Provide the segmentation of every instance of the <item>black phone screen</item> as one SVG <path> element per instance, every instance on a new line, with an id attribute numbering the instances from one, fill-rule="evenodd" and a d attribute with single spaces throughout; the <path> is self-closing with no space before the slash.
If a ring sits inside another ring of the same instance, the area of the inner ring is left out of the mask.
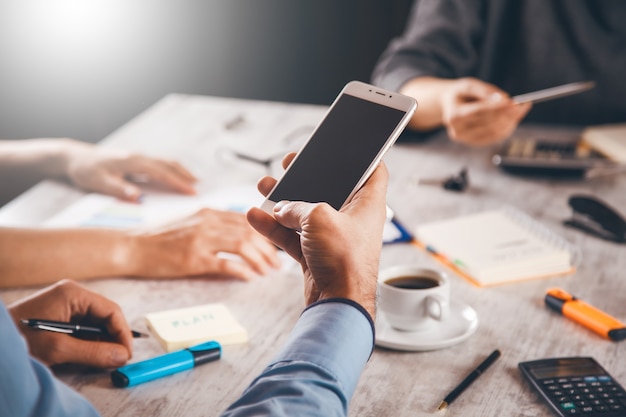
<path id="1" fill-rule="evenodd" d="M 404 111 L 388 107 L 346 94 L 342 94 L 313 135 L 269 197 L 273 201 L 277 202 L 283 200 L 313 202 L 326 202 L 336 209 L 341 208 L 399 123 L 405 115 Z"/>

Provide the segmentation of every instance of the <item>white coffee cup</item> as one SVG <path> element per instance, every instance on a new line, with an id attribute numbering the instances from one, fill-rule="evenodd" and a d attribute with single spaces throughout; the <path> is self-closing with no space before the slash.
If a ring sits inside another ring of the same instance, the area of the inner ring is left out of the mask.
<path id="1" fill-rule="evenodd" d="M 387 268 L 381 271 L 379 275 L 378 286 L 379 297 L 378 306 L 392 328 L 403 331 L 421 331 L 430 329 L 446 319 L 449 315 L 450 285 L 448 277 L 444 272 L 415 266 L 406 265 Z"/>

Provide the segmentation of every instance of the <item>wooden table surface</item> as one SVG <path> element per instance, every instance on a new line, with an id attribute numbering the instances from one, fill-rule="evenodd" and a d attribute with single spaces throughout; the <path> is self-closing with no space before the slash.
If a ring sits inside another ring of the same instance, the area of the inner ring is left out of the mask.
<path id="1" fill-rule="evenodd" d="M 547 288 L 559 286 L 619 318 L 626 321 L 626 246 L 603 241 L 561 225 L 571 214 L 566 200 L 575 193 L 593 194 L 624 212 L 626 207 L 626 175 L 578 181 L 518 177 L 500 171 L 490 163 L 491 148 L 476 149 L 455 145 L 442 136 L 420 143 L 396 143 L 385 159 L 390 171 L 388 203 L 409 230 L 421 223 L 508 205 L 516 206 L 577 246 L 583 255 L 582 265 L 571 275 L 478 289 L 452 273 L 452 299 L 471 305 L 477 311 L 480 323 L 475 334 L 461 343 L 444 349 L 424 352 L 401 352 L 377 348 L 366 367 L 350 406 L 351 416 L 431 416 L 444 396 L 474 367 L 495 348 L 502 350 L 502 357 L 446 411 L 450 416 L 535 416 L 551 414 L 522 377 L 516 366 L 521 361 L 560 356 L 593 356 L 621 383 L 626 386 L 626 344 L 607 341 L 586 329 L 547 310 L 542 301 Z M 112 388 L 108 372 L 69 366 L 55 368 L 56 375 L 87 397 L 106 416 L 184 416 L 216 415 L 233 402 L 280 348 L 303 308 L 302 280 L 298 266 L 288 263 L 283 269 L 248 283 L 194 279 L 148 280 L 112 278 L 85 282 L 88 287 L 116 300 L 122 307 L 133 329 L 146 330 L 143 316 L 149 312 L 215 302 L 223 302 L 249 331 L 250 341 L 245 345 L 225 346 L 221 361 L 129 389 Z M 263 158 L 283 154 L 286 150 L 297 149 L 323 115 L 326 107 L 318 106 L 170 94 L 103 141 L 103 146 L 119 147 L 179 160 L 201 178 L 200 192 L 208 192 L 223 186 L 253 185 L 261 175 L 275 171 L 276 162 L 270 168 L 233 157 L 236 152 Z M 82 193 L 60 183 L 42 182 L 0 210 L 0 225 L 36 226 L 80 198 Z M 410 264 L 442 269 L 432 258 L 409 243 L 384 246 L 381 267 Z M 417 185 L 417 178 L 447 177 L 464 167 L 468 169 L 471 186 L 465 193 L 450 192 L 436 186 Z M 576 138 L 576 129 L 553 129 L 536 126 L 519 130 L 520 135 L 538 134 L 565 140 Z M 141 360 L 164 352 L 154 338 L 136 340 L 133 360 Z M 1 298 L 7 303 L 35 291 L 34 287 L 0 291 Z"/>

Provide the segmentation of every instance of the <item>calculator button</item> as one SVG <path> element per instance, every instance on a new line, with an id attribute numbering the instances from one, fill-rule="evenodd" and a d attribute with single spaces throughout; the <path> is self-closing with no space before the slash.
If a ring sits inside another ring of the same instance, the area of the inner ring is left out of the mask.
<path id="1" fill-rule="evenodd" d="M 574 388 L 574 385 L 570 383 L 566 383 L 568 384 L 563 384 L 560 386 L 564 389 L 570 389 Z"/>
<path id="2" fill-rule="evenodd" d="M 594 411 L 601 412 L 603 412 L 608 411 L 608 407 L 603 405 L 599 405 L 594 407 Z"/>
<path id="3" fill-rule="evenodd" d="M 607 376 L 599 376 L 598 379 L 599 381 L 606 382 L 610 382 L 611 380 L 611 378 Z"/>
<path id="4" fill-rule="evenodd" d="M 609 409 L 615 411 L 620 411 L 625 409 L 624 407 L 618 404 L 614 404 L 609 406 Z"/>
<path id="5" fill-rule="evenodd" d="M 555 380 L 553 379 L 545 379 L 547 380 L 543 380 L 542 383 L 544 385 L 550 385 L 555 383 Z"/>
<path id="6" fill-rule="evenodd" d="M 570 402 L 560 403 L 561 409 L 566 410 L 575 409 L 575 404 L 572 402 Z"/>
<path id="7" fill-rule="evenodd" d="M 599 379 L 596 377 L 592 376 L 589 376 L 584 378 L 584 380 L 587 382 L 595 382 Z"/>
<path id="8" fill-rule="evenodd" d="M 581 411 L 584 413 L 590 413 L 594 411 L 594 408 L 590 406 L 586 406 L 588 407 L 583 407 Z"/>

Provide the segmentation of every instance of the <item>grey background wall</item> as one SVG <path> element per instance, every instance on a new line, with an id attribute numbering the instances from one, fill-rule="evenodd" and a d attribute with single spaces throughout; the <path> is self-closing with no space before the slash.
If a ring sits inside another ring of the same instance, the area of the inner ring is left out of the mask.
<path id="1" fill-rule="evenodd" d="M 49 136 L 66 136 L 94 142 L 105 136 L 168 93 L 186 93 L 324 104 L 329 104 L 344 83 L 352 79 L 368 80 L 375 61 L 392 37 L 401 31 L 412 0 L 38 0 L 0 0 L 0 138 L 21 138 Z"/>

